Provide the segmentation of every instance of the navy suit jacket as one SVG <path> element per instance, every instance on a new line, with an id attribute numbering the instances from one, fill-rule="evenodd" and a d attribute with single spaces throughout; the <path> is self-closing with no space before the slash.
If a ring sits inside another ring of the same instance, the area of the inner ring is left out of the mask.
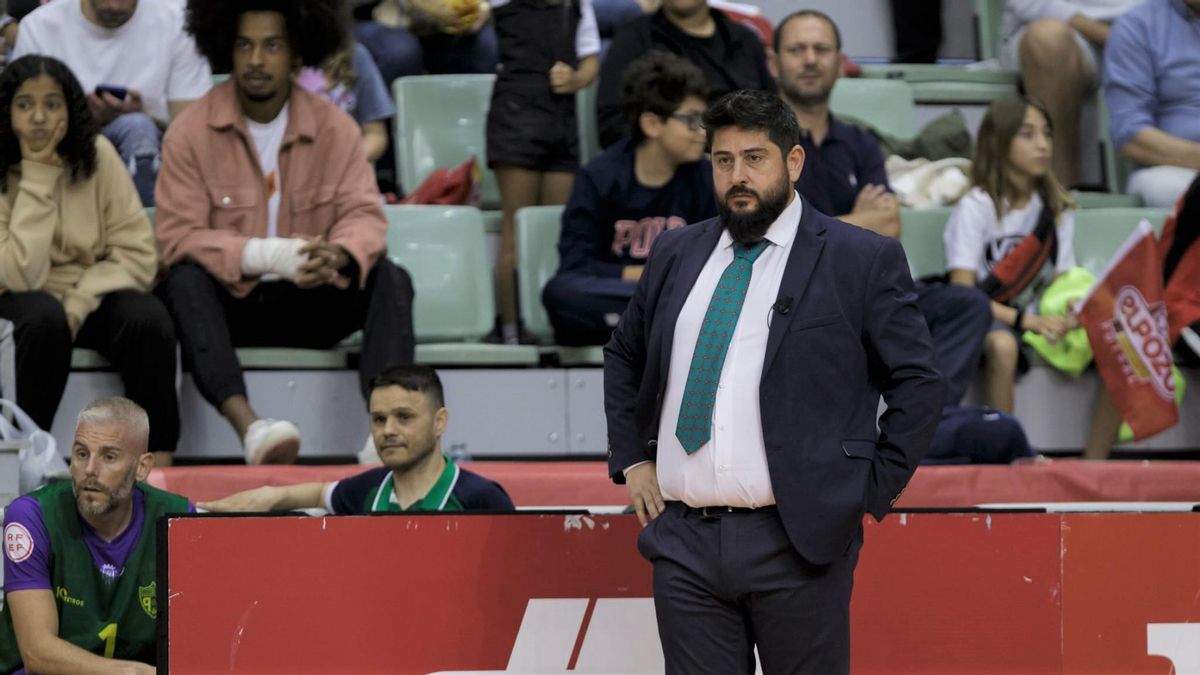
<path id="1" fill-rule="evenodd" d="M 909 480 L 929 444 L 940 417 L 945 390 L 933 363 L 928 325 L 919 311 L 907 261 L 898 242 L 823 215 L 805 202 L 777 297 L 791 299 L 791 310 L 772 316 L 758 393 L 764 443 L 773 491 L 784 527 L 793 546 L 806 560 L 821 565 L 842 556 L 859 532 L 864 511 L 881 520 Z M 604 351 L 604 384 L 609 443 L 609 473 L 615 482 L 624 483 L 623 468 L 656 457 L 658 430 L 677 318 L 690 291 L 724 230 L 716 218 L 662 233 L 654 245 L 634 295 Z M 888 406 L 877 422 L 880 394 Z"/>

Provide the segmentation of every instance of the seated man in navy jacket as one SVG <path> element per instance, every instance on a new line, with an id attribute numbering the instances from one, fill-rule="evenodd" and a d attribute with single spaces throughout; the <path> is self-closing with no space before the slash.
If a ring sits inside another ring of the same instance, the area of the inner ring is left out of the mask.
<path id="1" fill-rule="evenodd" d="M 650 51 L 630 65 L 622 85 L 622 103 L 633 136 L 612 146 L 579 171 L 564 214 L 559 248 L 561 259 L 559 270 L 544 288 L 543 297 L 559 345 L 604 345 L 633 292 L 652 244 L 661 232 L 715 216 L 711 166 L 705 156 L 705 134 L 700 123 L 708 91 L 702 72 L 687 60 L 662 51 Z"/>
<path id="2" fill-rule="evenodd" d="M 217 512 L 247 512 L 323 508 L 330 513 L 354 515 L 379 512 L 422 511 L 511 511 L 515 507 L 501 485 L 458 466 L 441 452 L 440 440 L 448 421 L 440 379 L 431 367 L 407 364 L 386 370 L 370 382 L 369 407 L 372 438 L 384 465 L 339 481 L 262 487 L 235 494 L 216 501 L 197 504 L 200 508 Z"/>
<path id="3" fill-rule="evenodd" d="M 794 186 L 805 201 L 819 211 L 893 239 L 901 238 L 900 205 L 888 185 L 882 152 L 874 136 L 862 129 L 842 122 L 830 113 L 830 95 L 841 69 L 840 31 L 828 16 L 815 10 L 800 10 L 784 18 L 777 26 L 774 44 L 777 56 L 774 63 L 782 99 L 793 109 L 802 130 L 800 143 L 806 153 L 803 171 Z M 926 319 L 934 342 L 935 363 L 947 382 L 947 405 L 957 405 L 977 372 L 981 347 L 992 322 L 989 299 L 978 289 L 944 284 L 917 282 L 918 306 Z"/>

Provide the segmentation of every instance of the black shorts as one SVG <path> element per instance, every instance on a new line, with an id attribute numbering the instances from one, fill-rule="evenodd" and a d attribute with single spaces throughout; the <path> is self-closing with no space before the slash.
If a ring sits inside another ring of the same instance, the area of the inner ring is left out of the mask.
<path id="1" fill-rule="evenodd" d="M 487 120 L 486 138 L 488 166 L 511 165 L 535 171 L 574 173 L 579 167 L 578 132 L 575 111 L 575 97 L 571 95 L 557 95 L 543 88 L 509 88 L 497 83 L 492 98 Z"/>

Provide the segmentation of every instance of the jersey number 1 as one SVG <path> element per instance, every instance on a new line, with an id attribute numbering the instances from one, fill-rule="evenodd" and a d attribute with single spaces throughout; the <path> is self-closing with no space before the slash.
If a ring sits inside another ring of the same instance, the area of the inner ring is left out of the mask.
<path id="1" fill-rule="evenodd" d="M 118 626 L 117 623 L 109 623 L 97 634 L 101 639 L 105 640 L 104 658 L 113 658 L 115 651 L 115 646 Z"/>

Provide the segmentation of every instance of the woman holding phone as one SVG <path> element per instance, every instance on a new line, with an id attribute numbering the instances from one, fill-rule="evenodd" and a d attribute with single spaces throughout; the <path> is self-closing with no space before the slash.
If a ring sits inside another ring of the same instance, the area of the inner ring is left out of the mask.
<path id="1" fill-rule="evenodd" d="M 151 423 L 149 444 L 160 460 L 168 460 L 180 436 L 175 384 L 176 344 L 171 319 L 158 299 L 147 292 L 158 266 L 152 228 L 122 161 L 111 143 L 99 134 L 80 84 L 62 62 L 49 57 L 30 55 L 16 59 L 0 75 L 0 317 L 15 324 L 17 401 L 43 429 L 50 429 L 67 381 L 73 345 L 95 349 L 111 361 L 120 374 L 128 396 L 148 411 Z"/>

